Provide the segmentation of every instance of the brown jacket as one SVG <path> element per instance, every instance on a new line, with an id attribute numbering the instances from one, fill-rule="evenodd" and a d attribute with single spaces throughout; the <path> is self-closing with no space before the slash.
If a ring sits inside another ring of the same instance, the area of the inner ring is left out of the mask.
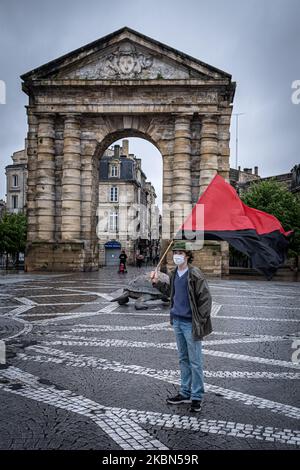
<path id="1" fill-rule="evenodd" d="M 198 268 L 188 264 L 188 291 L 190 304 L 192 312 L 192 332 L 195 340 L 201 340 L 206 336 L 212 332 L 211 313 L 212 303 L 212 299 L 207 282 L 201 270 Z M 170 285 L 162 282 L 158 281 L 156 285 L 159 290 L 167 296 L 170 297 L 170 306 L 172 309 L 174 294 L 174 280 L 178 268 L 177 267 L 168 274 L 170 278 Z M 172 319 L 170 315 L 170 321 L 172 325 Z"/>

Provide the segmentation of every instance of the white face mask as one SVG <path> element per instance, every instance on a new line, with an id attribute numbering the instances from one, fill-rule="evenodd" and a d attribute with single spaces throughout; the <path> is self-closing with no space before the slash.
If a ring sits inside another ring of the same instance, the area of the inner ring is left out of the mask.
<path id="1" fill-rule="evenodd" d="M 180 265 L 184 263 L 185 261 L 185 256 L 183 255 L 174 254 L 173 256 L 173 260 L 176 265 Z"/>

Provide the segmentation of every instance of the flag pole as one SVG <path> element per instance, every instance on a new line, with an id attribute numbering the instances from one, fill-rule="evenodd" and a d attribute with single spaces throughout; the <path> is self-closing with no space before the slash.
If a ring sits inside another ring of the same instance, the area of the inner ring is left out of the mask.
<path id="1" fill-rule="evenodd" d="M 159 261 L 158 265 L 156 267 L 155 271 L 158 272 L 158 270 L 162 262 L 169 250 L 174 241 L 173 239 L 172 239 L 168 246 L 163 255 Z"/>

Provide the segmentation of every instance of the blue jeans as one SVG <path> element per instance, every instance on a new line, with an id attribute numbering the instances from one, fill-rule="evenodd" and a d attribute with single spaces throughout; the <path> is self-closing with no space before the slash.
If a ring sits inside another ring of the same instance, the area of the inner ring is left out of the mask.
<path id="1" fill-rule="evenodd" d="M 194 400 L 202 400 L 204 393 L 204 386 L 202 362 L 202 341 L 193 339 L 192 332 L 192 323 L 174 318 L 173 321 L 173 327 L 176 339 L 181 375 L 181 381 L 180 394 L 185 397 Z"/>

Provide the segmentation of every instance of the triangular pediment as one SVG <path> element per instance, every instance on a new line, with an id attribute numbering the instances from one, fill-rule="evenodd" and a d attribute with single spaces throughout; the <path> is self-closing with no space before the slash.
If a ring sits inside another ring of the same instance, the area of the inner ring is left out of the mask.
<path id="1" fill-rule="evenodd" d="M 22 80 L 51 79 L 68 80 L 72 79 L 79 80 L 118 80 L 122 79 L 149 80 L 165 79 L 174 80 L 189 79 L 214 80 L 231 79 L 230 75 L 183 53 L 128 28 L 122 29 L 44 65 L 22 76 Z"/>
<path id="2" fill-rule="evenodd" d="M 204 78 L 204 75 L 183 65 L 177 63 L 150 50 L 140 46 L 130 41 L 123 41 L 107 50 L 102 51 L 94 57 L 82 61 L 74 65 L 68 69 L 64 69 L 55 76 L 59 79 L 90 79 L 94 80 L 133 79 L 177 79 Z"/>

